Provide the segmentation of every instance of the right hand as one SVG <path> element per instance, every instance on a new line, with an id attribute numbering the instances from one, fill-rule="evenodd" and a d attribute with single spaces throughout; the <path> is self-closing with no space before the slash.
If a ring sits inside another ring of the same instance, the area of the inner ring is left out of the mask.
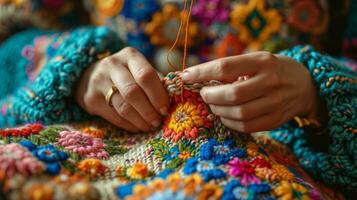
<path id="1" fill-rule="evenodd" d="M 90 114 L 99 116 L 119 127 L 133 132 L 144 131 L 148 131 L 159 126 L 161 118 L 159 114 L 163 115 L 167 114 L 168 102 L 168 96 L 162 84 L 159 76 L 155 69 L 150 64 L 140 52 L 135 49 L 130 47 L 126 47 L 117 53 L 95 63 L 84 72 L 77 86 L 76 95 L 76 100 L 79 105 Z M 105 100 L 105 96 L 113 85 L 120 91 L 114 94 L 111 101 L 113 107 L 109 106 Z"/>

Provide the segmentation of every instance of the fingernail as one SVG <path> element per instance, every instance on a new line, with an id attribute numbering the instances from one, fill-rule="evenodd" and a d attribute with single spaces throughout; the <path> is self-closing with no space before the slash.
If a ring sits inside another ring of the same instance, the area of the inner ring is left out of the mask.
<path id="1" fill-rule="evenodd" d="M 167 107 L 163 107 L 160 109 L 160 113 L 165 116 L 168 114 L 168 110 Z"/>
<path id="2" fill-rule="evenodd" d="M 183 71 L 183 73 L 181 75 L 182 80 L 187 81 L 188 81 L 190 77 L 189 76 L 189 72 L 187 71 Z"/>
<path id="3" fill-rule="evenodd" d="M 156 120 L 151 123 L 153 127 L 154 126 L 156 128 L 160 126 L 160 121 L 158 120 Z"/>

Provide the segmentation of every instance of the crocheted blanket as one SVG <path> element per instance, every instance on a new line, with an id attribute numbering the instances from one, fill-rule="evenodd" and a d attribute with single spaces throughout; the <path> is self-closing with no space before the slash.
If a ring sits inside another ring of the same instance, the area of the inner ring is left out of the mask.
<path id="1" fill-rule="evenodd" d="M 199 84 L 184 84 L 184 89 L 182 94 L 179 73 L 171 73 L 163 80 L 170 97 L 170 110 L 161 129 L 156 132 L 136 134 L 125 132 L 99 120 L 71 124 L 47 126 L 39 124 L 29 124 L 22 127 L 0 130 L 0 180 L 4 196 L 0 198 L 19 199 L 167 199 L 305 199 L 342 199 L 339 195 L 314 181 L 298 166 L 296 158 L 283 146 L 272 140 L 264 133 L 253 136 L 236 132 L 224 126 L 199 96 L 199 89 L 206 85 L 216 85 L 221 83 L 215 81 Z"/>

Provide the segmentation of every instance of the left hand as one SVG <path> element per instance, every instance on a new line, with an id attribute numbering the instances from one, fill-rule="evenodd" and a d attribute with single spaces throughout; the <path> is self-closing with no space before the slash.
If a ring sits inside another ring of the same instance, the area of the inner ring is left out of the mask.
<path id="1" fill-rule="evenodd" d="M 231 128 L 241 132 L 254 132 L 270 130 L 280 127 L 284 123 L 290 120 L 295 116 L 310 116 L 315 114 L 319 109 L 320 101 L 317 89 L 309 72 L 303 65 L 288 57 L 273 54 L 266 52 L 256 52 L 248 54 L 223 58 L 195 66 L 187 69 L 183 72 L 182 77 L 183 81 L 190 83 L 202 82 L 210 80 L 218 80 L 223 82 L 223 85 L 206 87 L 202 88 L 200 93 L 203 99 L 210 107 L 213 113 L 220 117 L 223 124 Z M 249 78 L 242 81 L 242 76 L 248 76 Z"/>

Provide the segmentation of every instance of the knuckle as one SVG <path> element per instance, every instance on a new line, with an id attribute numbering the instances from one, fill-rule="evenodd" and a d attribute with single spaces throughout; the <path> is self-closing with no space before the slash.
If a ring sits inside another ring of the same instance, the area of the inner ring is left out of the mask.
<path id="1" fill-rule="evenodd" d="M 105 58 L 100 61 L 101 63 L 101 65 L 110 66 L 111 66 L 115 64 L 115 58 L 114 60 L 113 56 L 109 56 Z"/>
<path id="2" fill-rule="evenodd" d="M 260 56 L 260 61 L 266 64 L 274 64 L 276 60 L 276 56 L 272 53 L 268 52 L 261 52 L 259 58 Z"/>
<path id="3" fill-rule="evenodd" d="M 250 115 L 249 117 L 249 112 L 247 112 L 247 110 L 241 107 L 238 107 L 236 111 L 237 118 L 240 120 L 244 120 L 249 119 Z"/>
<path id="4" fill-rule="evenodd" d="M 97 86 L 102 84 L 104 80 L 108 79 L 107 78 L 107 74 L 106 71 L 100 68 L 100 67 L 96 69 L 95 69 L 91 76 L 90 75 L 89 82 L 89 88 L 96 88 Z"/>
<path id="5" fill-rule="evenodd" d="M 219 76 L 223 76 L 227 74 L 228 70 L 228 66 L 226 61 L 224 60 L 226 59 L 218 59 L 214 61 L 215 63 L 215 70 L 214 74 L 215 73 Z"/>
<path id="6" fill-rule="evenodd" d="M 129 104 L 125 102 L 124 102 L 120 104 L 117 109 L 118 114 L 122 116 L 126 116 L 130 113 L 131 113 L 133 109 L 130 104 Z"/>
<path id="7" fill-rule="evenodd" d="M 239 87 L 232 87 L 231 89 L 227 90 L 226 94 L 226 98 L 228 102 L 233 104 L 238 102 L 240 100 L 241 96 L 241 90 L 237 88 Z"/>
<path id="8" fill-rule="evenodd" d="M 143 68 L 137 71 L 138 78 L 138 82 L 141 84 L 148 84 L 152 81 L 156 74 L 155 70 L 151 69 L 145 69 Z"/>
<path id="9" fill-rule="evenodd" d="M 141 90 L 139 86 L 138 85 L 134 83 L 135 84 L 131 84 L 124 87 L 123 88 L 121 91 L 121 94 L 125 100 L 129 101 L 135 99 L 137 97 Z"/>
<path id="10" fill-rule="evenodd" d="M 131 47 L 126 47 L 122 49 L 122 52 L 123 54 L 132 55 L 136 54 L 138 52 L 135 48 Z"/>

